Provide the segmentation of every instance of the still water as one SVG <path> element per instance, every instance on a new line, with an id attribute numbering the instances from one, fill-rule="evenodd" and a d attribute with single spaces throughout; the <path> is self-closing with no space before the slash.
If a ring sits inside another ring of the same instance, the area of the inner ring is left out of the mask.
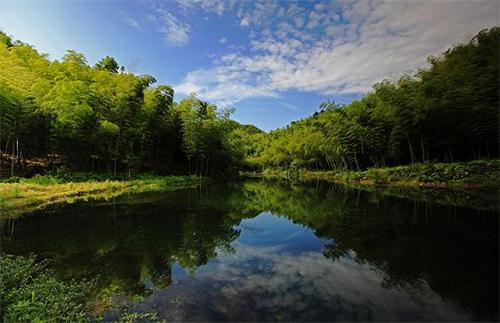
<path id="1" fill-rule="evenodd" d="M 19 255 L 33 253 L 42 258 L 51 260 L 51 265 L 62 279 L 98 278 L 98 285 L 102 293 L 139 311 L 157 312 L 159 318 L 171 321 L 340 321 L 437 321 L 498 320 L 499 285 L 498 254 L 499 222 L 497 213 L 421 202 L 352 190 L 326 183 L 293 184 L 281 182 L 247 181 L 242 183 L 204 186 L 199 188 L 162 194 L 132 195 L 109 201 L 94 201 L 54 207 L 5 224 L 2 230 L 1 248 L 5 252 Z"/>

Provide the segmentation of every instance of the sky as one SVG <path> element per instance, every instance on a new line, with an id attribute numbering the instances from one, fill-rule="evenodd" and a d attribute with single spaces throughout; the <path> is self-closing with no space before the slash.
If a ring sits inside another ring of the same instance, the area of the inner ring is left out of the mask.
<path id="1" fill-rule="evenodd" d="M 173 85 L 177 101 L 192 93 L 221 107 L 232 106 L 235 110 L 233 118 L 243 123 L 251 123 L 264 130 L 271 130 L 310 115 L 318 110 L 319 104 L 327 99 L 346 104 L 370 91 L 372 85 L 384 79 L 395 80 L 405 73 L 412 73 L 427 65 L 426 57 L 439 54 L 454 44 L 466 41 L 482 29 L 500 25 L 500 0 L 435 0 L 431 1 L 407 0 L 355 0 L 351 1 L 307 0 L 144 0 L 140 1 L 54 0 L 23 1 L 0 0 L 0 29 L 15 38 L 32 45 L 51 59 L 60 59 L 68 48 L 84 53 L 89 63 L 93 64 L 106 55 L 112 56 L 128 70 L 136 73 L 153 75 L 159 83 Z"/>

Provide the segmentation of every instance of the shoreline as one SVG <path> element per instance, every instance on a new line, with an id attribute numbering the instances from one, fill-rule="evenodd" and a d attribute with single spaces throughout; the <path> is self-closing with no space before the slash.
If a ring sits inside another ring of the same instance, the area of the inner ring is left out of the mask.
<path id="1" fill-rule="evenodd" d="M 71 203 L 93 199 L 106 199 L 114 198 L 129 193 L 146 193 L 171 191 L 195 187 L 205 182 L 207 179 L 194 176 L 143 176 L 131 180 L 101 179 L 96 180 L 92 179 L 81 181 L 62 180 L 51 176 L 38 176 L 31 179 L 20 179 L 17 183 L 0 182 L 0 221 L 9 219 L 13 219 L 28 213 L 45 208 L 51 205 L 63 203 Z"/>
<path id="2" fill-rule="evenodd" d="M 453 189 L 500 189 L 500 160 L 478 160 L 466 162 L 450 163 L 423 163 L 379 168 L 372 168 L 362 171 L 343 170 L 335 171 L 330 170 L 326 171 L 299 169 L 266 169 L 261 172 L 241 172 L 240 177 L 254 177 L 311 180 L 324 180 L 342 184 L 355 184 L 363 186 L 390 187 Z"/>
<path id="3" fill-rule="evenodd" d="M 239 174 L 241 178 L 255 178 L 297 181 L 323 181 L 344 186 L 348 188 L 362 190 L 377 194 L 414 199 L 426 202 L 488 210 L 498 210 L 500 203 L 499 191 L 500 187 L 500 160 L 480 160 L 471 162 L 453 163 L 416 164 L 382 168 L 374 168 L 363 171 L 318 171 L 283 169 L 268 169 L 261 172 L 245 172 Z"/>

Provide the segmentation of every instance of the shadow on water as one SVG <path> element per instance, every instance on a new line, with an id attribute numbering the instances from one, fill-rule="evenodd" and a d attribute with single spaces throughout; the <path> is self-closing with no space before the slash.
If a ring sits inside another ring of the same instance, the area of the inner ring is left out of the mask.
<path id="1" fill-rule="evenodd" d="M 1 245 L 4 252 L 15 254 L 33 253 L 44 259 L 51 259 L 52 266 L 63 279 L 97 277 L 102 295 L 120 295 L 141 300 L 130 306 L 140 311 L 154 311 L 167 320 L 285 320 L 289 321 L 376 320 L 498 320 L 498 216 L 496 212 L 433 204 L 373 194 L 321 182 L 294 184 L 283 182 L 253 180 L 234 184 L 212 185 L 184 191 L 124 197 L 108 202 L 96 201 L 52 208 L 3 224 Z"/>

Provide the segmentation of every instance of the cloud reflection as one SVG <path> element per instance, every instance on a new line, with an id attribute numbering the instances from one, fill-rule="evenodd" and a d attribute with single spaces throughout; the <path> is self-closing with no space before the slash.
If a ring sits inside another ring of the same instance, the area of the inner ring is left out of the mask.
<path id="1" fill-rule="evenodd" d="M 383 273 L 377 272 L 367 264 L 360 264 L 353 261 L 355 255 L 351 254 L 333 261 L 324 257 L 320 250 L 308 250 L 298 254 L 280 250 L 286 250 L 286 246 L 254 246 L 236 241 L 232 244 L 236 252 L 230 254 L 221 252 L 216 259 L 198 269 L 195 276 L 182 279 L 168 289 L 154 295 L 142 306 L 157 311 L 161 317 L 171 320 L 235 320 L 239 321 L 258 320 L 315 321 L 354 320 L 358 321 L 379 320 L 385 321 L 465 320 L 470 319 L 467 315 L 457 310 L 453 304 L 444 302 L 425 282 L 417 289 L 382 288 Z"/>

